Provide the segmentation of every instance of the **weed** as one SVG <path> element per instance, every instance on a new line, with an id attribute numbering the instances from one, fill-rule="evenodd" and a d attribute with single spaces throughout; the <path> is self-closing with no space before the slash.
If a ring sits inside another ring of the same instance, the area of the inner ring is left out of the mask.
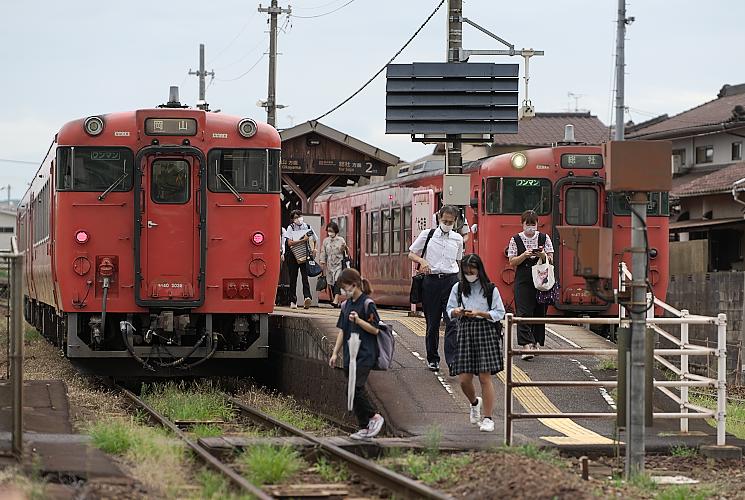
<path id="1" fill-rule="evenodd" d="M 324 481 L 331 482 L 346 482 L 349 478 L 349 473 L 346 467 L 342 464 L 335 464 L 328 462 L 325 457 L 321 456 L 316 463 L 314 469 Z"/>
<path id="2" fill-rule="evenodd" d="M 745 403 L 729 400 L 726 405 L 726 431 L 741 439 L 745 439 Z M 695 393 L 690 395 L 689 400 L 694 404 L 714 410 L 717 408 L 717 400 L 715 395 Z M 713 427 L 716 427 L 716 421 L 713 419 L 706 419 L 706 422 Z"/>
<path id="3" fill-rule="evenodd" d="M 441 455 L 435 460 L 431 460 L 432 457 L 426 454 L 421 454 L 410 451 L 396 461 L 395 467 L 405 474 L 426 484 L 431 485 L 437 484 L 447 486 L 456 484 L 460 476 L 460 470 L 471 462 L 471 457 L 467 455 Z"/>
<path id="4" fill-rule="evenodd" d="M 218 473 L 204 468 L 197 476 L 197 481 L 201 488 L 198 494 L 193 498 L 203 500 L 240 500 L 252 498 L 248 495 L 237 495 L 230 490 L 230 483 L 225 477 Z"/>
<path id="5" fill-rule="evenodd" d="M 425 436 L 425 448 L 426 452 L 430 455 L 437 455 L 439 452 L 443 434 L 441 427 L 438 425 L 432 425 L 428 427 Z"/>
<path id="6" fill-rule="evenodd" d="M 23 474 L 23 472 L 13 467 L 9 467 L 4 469 L 0 470 L 0 484 L 2 487 L 3 498 L 29 498 L 32 500 L 42 500 L 48 497 L 45 493 L 46 483 L 43 479 L 37 479 L 31 478 Z"/>
<path id="7" fill-rule="evenodd" d="M 694 457 L 698 455 L 698 450 L 695 448 L 691 448 L 684 445 L 677 445 L 670 448 L 670 455 L 677 457 Z"/>
<path id="8" fill-rule="evenodd" d="M 652 491 L 656 490 L 658 486 L 651 476 L 645 473 L 642 473 L 633 475 L 629 480 L 628 484 L 637 488 L 644 491 Z"/>
<path id="9" fill-rule="evenodd" d="M 93 441 L 94 446 L 109 454 L 122 455 L 131 449 L 136 438 L 133 421 L 118 420 L 104 421 L 103 420 L 95 423 L 90 427 L 89 432 Z"/>
<path id="10" fill-rule="evenodd" d="M 199 438 L 211 437 L 215 437 L 222 436 L 223 432 L 221 428 L 217 425 L 205 424 L 197 424 L 190 428 L 191 432 Z"/>
<path id="11" fill-rule="evenodd" d="M 41 336 L 40 332 L 33 327 L 28 324 L 25 329 L 24 335 L 24 339 L 26 343 L 31 343 L 36 342 L 42 340 L 42 336 Z"/>
<path id="12" fill-rule="evenodd" d="M 681 485 L 673 486 L 667 487 L 661 491 L 656 495 L 656 499 L 661 500 L 704 500 L 713 496 L 715 496 L 715 492 L 709 488 L 705 488 L 694 491 L 689 486 Z"/>
<path id="13" fill-rule="evenodd" d="M 532 443 L 520 446 L 503 446 L 501 450 L 508 453 L 517 453 L 529 458 L 542 461 L 558 467 L 564 467 L 565 463 L 561 459 L 558 453 L 555 449 L 547 449 L 538 447 Z"/>
<path id="14" fill-rule="evenodd" d="M 147 387 L 143 398 L 157 410 L 172 420 L 196 421 L 215 420 L 231 420 L 234 415 L 234 411 L 227 401 L 208 384 L 196 384 L 189 388 L 183 382 L 178 384 L 170 382 L 165 384 L 154 385 Z"/>
<path id="15" fill-rule="evenodd" d="M 259 445 L 251 448 L 240 456 L 239 461 L 245 468 L 249 478 L 255 485 L 272 484 L 278 484 L 287 480 L 303 467 L 304 462 L 297 452 L 288 446 L 279 447 L 268 445 Z"/>
<path id="16" fill-rule="evenodd" d="M 284 421 L 302 430 L 310 432 L 324 430 L 328 425 L 325 420 L 301 408 L 292 400 L 280 400 L 272 407 L 266 408 L 265 411 L 276 418 Z"/>
<path id="17" fill-rule="evenodd" d="M 617 363 L 615 358 L 611 357 L 604 357 L 599 362 L 596 367 L 599 370 L 617 370 Z"/>

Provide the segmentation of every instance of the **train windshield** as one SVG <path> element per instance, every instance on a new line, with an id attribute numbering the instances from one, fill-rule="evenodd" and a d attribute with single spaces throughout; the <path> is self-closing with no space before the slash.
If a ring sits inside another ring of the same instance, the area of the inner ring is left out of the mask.
<path id="1" fill-rule="evenodd" d="M 56 165 L 57 189 L 61 191 L 92 191 L 103 192 L 107 190 L 112 191 L 129 191 L 133 185 L 132 167 L 134 159 L 133 154 L 129 149 L 123 148 L 60 147 L 57 150 Z"/>
<path id="2" fill-rule="evenodd" d="M 217 149 L 209 151 L 208 158 L 208 181 L 210 191 L 230 193 L 232 188 L 241 193 L 263 193 L 280 191 L 280 174 L 279 170 L 280 150 L 254 149 Z"/>
<path id="3" fill-rule="evenodd" d="M 648 194 L 647 215 L 652 216 L 669 216 L 669 193 L 665 192 L 652 192 Z M 613 193 L 613 214 L 619 216 L 629 216 L 631 213 L 627 193 Z"/>
<path id="4" fill-rule="evenodd" d="M 493 177 L 487 179 L 485 188 L 486 210 L 487 214 L 520 214 L 526 210 L 533 210 L 540 215 L 545 215 L 551 212 L 551 180 L 542 178 L 519 178 L 505 177 L 499 178 Z"/>

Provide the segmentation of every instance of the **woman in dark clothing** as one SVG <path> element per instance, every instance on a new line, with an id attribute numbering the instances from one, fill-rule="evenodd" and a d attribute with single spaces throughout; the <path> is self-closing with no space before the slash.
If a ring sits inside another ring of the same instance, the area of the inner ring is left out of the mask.
<path id="1" fill-rule="evenodd" d="M 338 355 L 343 346 L 343 357 L 345 373 L 349 377 L 349 340 L 353 334 L 359 336 L 360 344 L 356 359 L 356 376 L 353 409 L 361 428 L 349 437 L 355 439 L 368 439 L 377 435 L 383 427 L 384 419 L 374 408 L 368 397 L 365 385 L 369 374 L 376 362 L 378 354 L 377 336 L 379 331 L 377 326 L 380 320 L 375 304 L 369 296 L 372 292 L 369 282 L 361 277 L 358 271 L 350 267 L 342 271 L 337 281 L 347 299 L 342 305 L 337 327 L 341 330 L 338 335 L 329 363 L 331 367 L 335 366 Z"/>
<path id="2" fill-rule="evenodd" d="M 545 317 L 547 306 L 537 302 L 536 297 L 537 291 L 533 283 L 532 266 L 537 263 L 539 258 L 552 263 L 554 250 L 550 237 L 546 234 L 538 231 L 538 218 L 535 212 L 529 209 L 521 214 L 521 220 L 524 230 L 511 238 L 508 247 L 508 256 L 510 265 L 514 266 L 516 271 L 514 291 L 516 315 L 520 317 Z M 545 324 L 532 325 L 520 324 L 518 328 L 518 344 L 529 349 L 537 350 L 539 345 L 543 346 L 545 342 Z M 522 354 L 522 360 L 529 360 L 533 358 L 533 354 Z"/>

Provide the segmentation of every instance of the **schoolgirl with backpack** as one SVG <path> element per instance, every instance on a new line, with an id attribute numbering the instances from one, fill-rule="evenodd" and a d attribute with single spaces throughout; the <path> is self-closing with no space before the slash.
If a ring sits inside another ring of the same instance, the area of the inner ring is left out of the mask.
<path id="1" fill-rule="evenodd" d="M 342 349 L 345 373 L 350 377 L 350 341 L 354 334 L 359 340 L 359 348 L 355 358 L 356 366 L 356 376 L 354 386 L 353 410 L 361 429 L 349 436 L 354 439 L 369 439 L 377 435 L 383 427 L 384 419 L 376 410 L 370 400 L 365 387 L 370 371 L 374 369 L 385 369 L 389 366 L 380 366 L 379 336 L 384 335 L 392 341 L 392 333 L 387 325 L 381 322 L 374 302 L 369 296 L 372 292 L 369 282 L 361 277 L 360 273 L 351 267 L 342 271 L 337 281 L 346 298 L 342 305 L 337 327 L 341 330 L 337 338 L 329 363 L 331 367 L 335 366 L 338 355 Z M 392 344 L 390 344 L 390 354 L 392 357 Z"/>
<path id="2" fill-rule="evenodd" d="M 462 259 L 458 282 L 452 287 L 447 306 L 447 313 L 453 319 L 457 318 L 457 354 L 452 372 L 459 377 L 461 389 L 471 405 L 469 415 L 471 424 L 479 425 L 480 431 L 494 432 L 494 424 L 492 415 L 495 399 L 495 389 L 492 376 L 503 369 L 501 321 L 505 313 L 505 309 L 497 287 L 489 280 L 482 261 L 477 254 L 469 254 Z M 477 398 L 473 381 L 474 376 L 478 377 L 481 387 L 482 396 Z"/>

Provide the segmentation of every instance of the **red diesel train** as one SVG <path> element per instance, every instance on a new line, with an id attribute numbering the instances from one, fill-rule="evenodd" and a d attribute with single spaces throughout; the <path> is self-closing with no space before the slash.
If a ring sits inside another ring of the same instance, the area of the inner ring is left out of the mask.
<path id="1" fill-rule="evenodd" d="M 508 264 L 507 249 L 510 237 L 522 230 L 519 214 L 530 208 L 539 214 L 539 230 L 550 235 L 554 243 L 556 272 L 561 285 L 561 300 L 549 309 L 549 314 L 571 314 L 608 315 L 617 313 L 617 308 L 590 293 L 584 279 L 573 275 L 574 252 L 562 243 L 556 228 L 560 226 L 596 226 L 613 228 L 614 265 L 629 257 L 631 216 L 627 197 L 622 194 L 607 193 L 604 188 L 605 173 L 601 147 L 567 143 L 556 147 L 527 150 L 478 160 L 466 166 L 463 173 L 470 174 L 471 206 L 466 208 L 466 218 L 473 227 L 465 251 L 478 253 L 482 257 L 490 277 L 497 285 L 507 308 L 514 310 L 513 285 L 515 270 Z M 356 264 L 375 289 L 376 303 L 407 308 L 412 265 L 407 256 L 412 239 L 421 231 L 432 226 L 432 215 L 439 207 L 438 200 L 442 190 L 443 169 L 400 175 L 395 179 L 317 198 L 315 209 L 327 221 L 337 221 Z M 648 237 L 650 249 L 649 279 L 656 296 L 664 299 L 668 281 L 668 193 L 657 192 L 649 194 L 648 215 Z"/>
<path id="2" fill-rule="evenodd" d="M 22 201 L 18 215 L 19 246 L 25 255 L 25 318 L 64 351 L 68 357 L 92 365 L 100 373 L 168 372 L 207 366 L 227 367 L 226 361 L 268 357 L 268 315 L 274 307 L 279 265 L 280 217 L 280 136 L 273 127 L 254 121 L 182 106 L 173 92 L 169 103 L 157 108 L 87 117 L 70 122 L 61 127 Z"/>

